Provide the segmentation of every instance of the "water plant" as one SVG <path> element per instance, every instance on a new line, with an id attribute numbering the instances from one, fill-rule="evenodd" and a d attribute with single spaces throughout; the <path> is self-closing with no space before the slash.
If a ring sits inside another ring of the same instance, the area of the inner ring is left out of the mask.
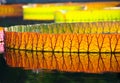
<path id="1" fill-rule="evenodd" d="M 118 21 L 114 22 L 102 22 L 84 23 L 59 23 L 45 24 L 27 25 L 13 26 L 6 28 L 5 29 L 5 45 L 7 48 L 16 49 L 26 50 L 37 51 L 46 51 L 51 52 L 49 51 L 56 52 L 120 52 L 120 36 L 119 31 L 120 33 L 120 26 L 119 28 L 120 22 Z"/>

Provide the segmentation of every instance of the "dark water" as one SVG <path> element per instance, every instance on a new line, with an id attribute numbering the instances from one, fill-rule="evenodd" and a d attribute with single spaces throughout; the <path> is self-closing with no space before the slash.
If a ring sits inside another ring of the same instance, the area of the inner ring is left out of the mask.
<path id="1" fill-rule="evenodd" d="M 41 21 L 27 20 L 23 20 L 23 17 L 4 17 L 6 18 L 2 17 L 4 18 L 0 17 L 0 26 L 5 27 L 7 27 L 17 25 L 22 25 L 31 24 L 35 24 L 46 23 L 50 23 L 55 22 L 53 20 L 47 21 Z"/>

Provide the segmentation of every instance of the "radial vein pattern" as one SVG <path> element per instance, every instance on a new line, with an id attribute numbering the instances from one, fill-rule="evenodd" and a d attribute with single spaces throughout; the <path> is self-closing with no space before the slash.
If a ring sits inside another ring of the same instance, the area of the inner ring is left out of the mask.
<path id="1" fill-rule="evenodd" d="M 16 26 L 10 27 L 5 29 L 5 37 L 6 47 L 10 48 L 19 49 L 29 50 L 44 51 L 64 52 L 120 52 L 120 33 L 119 35 L 120 29 L 120 22 L 97 22 L 95 23 L 71 23 L 65 24 L 67 23 L 61 24 L 48 24 L 34 25 L 20 26 Z"/>

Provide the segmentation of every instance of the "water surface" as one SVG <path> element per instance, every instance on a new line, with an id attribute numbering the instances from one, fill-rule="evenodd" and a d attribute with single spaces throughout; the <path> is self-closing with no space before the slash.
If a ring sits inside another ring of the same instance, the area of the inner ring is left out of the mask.
<path id="1" fill-rule="evenodd" d="M 120 75 L 120 54 L 86 54 L 68 53 L 50 53 L 52 52 L 46 53 L 39 52 L 23 51 L 6 49 L 5 53 L 1 54 L 0 55 L 0 83 L 42 83 L 98 83 L 120 83 L 120 79 L 119 81 Z"/>

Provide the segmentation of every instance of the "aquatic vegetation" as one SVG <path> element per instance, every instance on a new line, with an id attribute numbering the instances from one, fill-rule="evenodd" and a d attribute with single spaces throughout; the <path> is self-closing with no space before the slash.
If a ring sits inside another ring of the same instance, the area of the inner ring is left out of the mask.
<path id="1" fill-rule="evenodd" d="M 91 10 L 102 9 L 110 7 L 115 7 L 119 6 L 120 2 L 118 1 L 110 1 L 106 2 L 108 1 L 103 2 L 99 1 L 101 2 L 89 2 L 83 3 L 86 7 L 87 5 L 87 10 Z"/>
<path id="2" fill-rule="evenodd" d="M 62 23 L 67 22 L 65 23 L 80 22 L 97 22 L 112 21 L 120 21 L 120 9 L 102 9 L 100 10 L 76 10 L 63 12 L 59 11 L 55 13 L 55 22 L 58 23 Z"/>
<path id="3" fill-rule="evenodd" d="M 66 10 L 64 11 L 74 10 L 78 10 L 82 9 L 81 5 L 74 5 L 60 4 L 51 4 L 53 5 L 49 4 L 49 5 L 44 4 L 36 5 L 38 4 L 34 4 L 32 5 L 24 5 L 23 8 L 23 19 L 26 20 L 54 20 L 54 13 L 59 10 L 64 10 L 62 11 Z"/>
<path id="4" fill-rule="evenodd" d="M 104 13 L 105 14 L 106 12 L 104 12 L 106 10 L 103 10 L 103 12 L 101 12 L 100 13 L 98 11 L 98 10 L 102 11 L 100 9 L 102 9 L 110 7 L 115 7 L 119 5 L 120 3 L 119 1 L 114 1 L 110 2 L 80 2 L 82 3 L 78 2 L 72 2 L 66 3 L 68 2 L 64 3 L 66 2 L 62 3 L 48 3 L 40 4 L 42 3 L 36 4 L 28 4 L 23 6 L 23 19 L 26 20 L 55 20 L 56 22 L 60 22 L 62 21 L 63 23 L 65 19 L 66 21 L 66 19 L 70 21 L 73 20 L 74 20 L 73 23 L 76 19 L 77 23 L 79 19 L 79 21 L 81 21 L 80 18 L 83 17 L 86 19 L 84 19 L 82 18 L 82 21 L 86 21 L 87 18 L 88 18 L 87 22 L 88 20 L 89 22 L 89 19 L 88 17 L 86 17 L 90 15 L 89 14 L 96 14 L 92 16 L 97 16 L 98 14 L 103 15 L 102 16 L 104 19 L 103 13 Z M 75 10 L 79 11 L 80 12 L 72 11 Z M 80 11 L 82 10 L 89 10 L 87 11 Z M 57 11 L 61 11 L 60 12 L 56 14 Z M 92 18 L 93 18 L 92 20 L 94 19 L 91 15 L 89 16 Z M 107 12 L 108 15 L 108 13 L 111 15 L 110 13 L 112 12 Z M 66 16 L 66 18 L 62 18 L 65 16 Z M 94 12 L 95 10 L 95 13 L 90 13 L 93 12 Z M 114 17 L 116 16 L 117 18 L 116 14 Z M 98 19 L 100 18 L 98 17 L 97 17 Z M 59 20 L 62 19 L 61 21 Z M 114 13 L 116 13 L 115 11 Z M 87 14 L 87 16 L 85 15 Z M 86 13 L 83 13 L 84 12 Z M 60 13 L 62 14 L 59 14 Z M 77 17 L 79 18 L 76 18 Z"/>
<path id="5" fill-rule="evenodd" d="M 36 51 L 43 51 L 62 52 L 120 52 L 120 36 L 119 31 L 120 33 L 120 28 L 119 26 L 120 22 L 96 22 L 92 23 L 60 23 L 54 24 L 56 23 L 51 24 L 29 25 L 14 26 L 6 28 L 5 29 L 5 44 L 7 48 L 18 49 Z"/>
<path id="6" fill-rule="evenodd" d="M 16 17 L 23 16 L 22 13 L 23 9 L 22 11 L 22 5 L 20 4 L 14 5 L 16 4 L 9 5 L 11 4 L 7 5 L 9 4 L 5 5 L 0 5 L 0 17 Z"/>

